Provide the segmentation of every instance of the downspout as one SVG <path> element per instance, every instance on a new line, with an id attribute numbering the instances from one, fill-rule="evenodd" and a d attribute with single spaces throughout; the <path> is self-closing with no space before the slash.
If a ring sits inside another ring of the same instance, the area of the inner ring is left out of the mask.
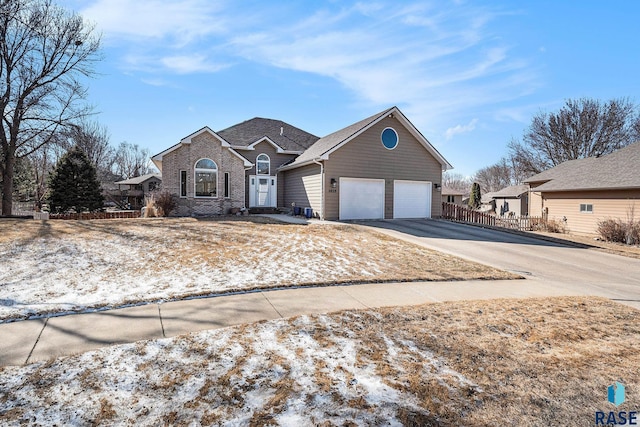
<path id="1" fill-rule="evenodd" d="M 325 193 L 324 189 L 325 185 L 324 180 L 325 182 L 324 171 L 324 166 L 322 162 L 318 161 L 318 159 L 313 159 L 313 162 L 319 165 L 320 166 L 321 176 L 321 208 L 320 219 L 324 221 L 325 201 Z"/>

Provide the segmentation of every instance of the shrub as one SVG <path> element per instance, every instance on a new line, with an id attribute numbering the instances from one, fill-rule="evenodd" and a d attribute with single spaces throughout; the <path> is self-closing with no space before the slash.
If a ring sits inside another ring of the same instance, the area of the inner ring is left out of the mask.
<path id="1" fill-rule="evenodd" d="M 542 227 L 544 231 L 554 233 L 566 233 L 566 225 L 564 221 L 556 220 L 551 219 L 553 220 L 548 220 L 543 223 Z"/>
<path id="2" fill-rule="evenodd" d="M 160 216 L 156 210 L 156 205 L 153 196 L 146 196 L 145 199 L 144 217 L 146 218 L 150 218 Z"/>
<path id="3" fill-rule="evenodd" d="M 634 223 L 630 223 L 626 232 L 627 241 L 625 242 L 629 245 L 640 245 L 640 222 L 636 222 Z"/>
<path id="4" fill-rule="evenodd" d="M 153 217 L 161 217 L 168 216 L 177 206 L 177 202 L 176 197 L 167 191 L 161 191 L 152 193 L 145 198 L 145 212 L 144 217 L 148 218 Z"/>
<path id="5" fill-rule="evenodd" d="M 168 216 L 171 212 L 175 210 L 177 206 L 177 200 L 176 196 L 170 193 L 166 190 L 162 190 L 154 194 L 155 203 L 157 210 L 161 210 L 161 216 Z"/>
<path id="6" fill-rule="evenodd" d="M 629 244 L 629 245 L 640 244 L 640 222 L 635 222 L 631 220 L 624 222 L 618 219 L 607 219 L 598 222 L 598 233 L 603 240 L 611 242 L 615 242 Z"/>

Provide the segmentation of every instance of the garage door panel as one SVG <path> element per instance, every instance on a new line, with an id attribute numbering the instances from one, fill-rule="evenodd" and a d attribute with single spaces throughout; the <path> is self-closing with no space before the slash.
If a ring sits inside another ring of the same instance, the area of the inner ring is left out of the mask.
<path id="1" fill-rule="evenodd" d="M 339 216 L 341 220 L 358 219 L 384 219 L 384 207 L 385 185 L 384 180 L 363 179 L 349 178 L 340 178 L 340 212 Z"/>
<path id="2" fill-rule="evenodd" d="M 425 181 L 406 181 L 396 180 L 394 183 L 394 218 L 427 218 L 431 217 L 432 190 L 432 183 Z"/>

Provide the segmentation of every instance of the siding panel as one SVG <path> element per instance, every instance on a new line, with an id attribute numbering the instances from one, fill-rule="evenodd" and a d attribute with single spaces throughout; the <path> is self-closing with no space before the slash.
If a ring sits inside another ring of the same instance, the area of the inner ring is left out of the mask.
<path id="1" fill-rule="evenodd" d="M 284 201 L 285 207 L 291 208 L 292 203 L 299 207 L 311 207 L 315 214 L 321 212 L 321 181 L 320 166 L 314 164 L 283 172 L 279 175 L 284 180 L 283 184 L 286 189 L 284 196 Z"/>
<path id="2" fill-rule="evenodd" d="M 569 192 L 543 193 L 542 201 L 544 208 L 548 210 L 549 219 L 562 221 L 566 217 L 566 225 L 569 231 L 579 233 L 593 234 L 597 233 L 597 222 L 607 219 L 618 219 L 626 221 L 633 215 L 636 221 L 640 221 L 640 190 L 619 191 L 593 191 Z M 593 213 L 580 213 L 580 204 L 593 204 Z"/>
<path id="3" fill-rule="evenodd" d="M 326 162 L 325 188 L 330 188 L 330 180 L 345 177 L 379 179 L 385 179 L 385 218 L 393 218 L 393 180 L 428 181 L 440 185 L 442 181 L 442 166 L 396 119 L 387 117 L 359 136 L 331 154 Z M 327 191 L 325 203 L 326 213 L 326 219 L 337 219 L 339 215 L 339 187 L 336 192 Z M 381 132 L 387 127 L 392 127 L 397 131 L 399 138 L 398 146 L 393 150 L 386 149 L 382 144 L 380 138 Z M 439 192 L 433 190 L 431 212 L 433 217 L 441 216 L 441 198 Z"/>

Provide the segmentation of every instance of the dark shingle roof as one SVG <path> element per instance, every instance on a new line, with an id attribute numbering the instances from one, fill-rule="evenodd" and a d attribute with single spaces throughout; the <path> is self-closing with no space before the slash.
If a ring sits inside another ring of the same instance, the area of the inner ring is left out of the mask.
<path id="1" fill-rule="evenodd" d="M 640 188 L 640 141 L 618 150 L 608 155 L 568 161 L 548 170 L 529 178 L 524 182 L 533 184 L 543 182 L 535 188 L 536 191 L 556 191 L 589 190 L 626 188 Z"/>
<path id="2" fill-rule="evenodd" d="M 162 179 L 161 175 L 159 174 L 147 174 L 145 175 L 144 175 L 128 179 L 116 182 L 113 184 L 126 185 L 136 185 L 141 184 L 146 181 L 152 178 Z"/>
<path id="3" fill-rule="evenodd" d="M 310 161 L 321 156 L 369 125 L 381 117 L 386 115 L 396 107 L 392 107 L 384 111 L 364 119 L 319 139 L 307 150 L 297 158 L 291 165 L 296 165 Z"/>
<path id="4" fill-rule="evenodd" d="M 245 147 L 265 137 L 267 137 L 275 143 L 285 150 L 294 151 L 304 151 L 317 141 L 318 137 L 302 130 L 283 121 L 256 117 L 217 132 L 218 134 L 233 146 L 241 147 Z"/>

